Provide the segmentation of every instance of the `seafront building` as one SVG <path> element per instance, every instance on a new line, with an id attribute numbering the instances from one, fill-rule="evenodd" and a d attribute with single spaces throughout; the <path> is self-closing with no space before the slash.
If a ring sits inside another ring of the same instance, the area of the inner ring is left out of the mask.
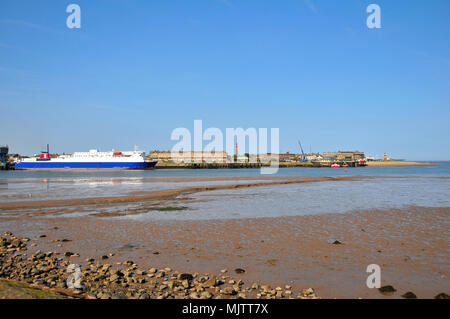
<path id="1" fill-rule="evenodd" d="M 227 163 L 227 153 L 223 151 L 211 152 L 193 151 L 187 152 L 157 151 L 151 151 L 147 158 L 152 160 L 156 160 L 162 163 Z"/>
<path id="2" fill-rule="evenodd" d="M 223 151 L 204 152 L 200 151 L 176 152 L 154 150 L 156 151 L 150 151 L 146 159 L 158 161 L 160 164 L 181 163 L 189 164 L 187 163 L 269 163 L 273 161 L 286 162 L 299 162 L 303 160 L 310 162 L 325 162 L 330 163 L 348 161 L 358 161 L 365 160 L 365 153 L 358 151 L 345 151 L 317 153 L 299 154 L 289 152 L 277 154 L 270 153 L 258 154 L 230 155 Z"/>
<path id="3" fill-rule="evenodd" d="M 285 153 L 280 153 L 279 156 L 279 161 L 282 162 L 289 162 L 298 161 L 301 156 L 299 154 L 289 153 L 291 152 L 287 152 Z"/>
<path id="4" fill-rule="evenodd" d="M 356 151 L 339 151 L 337 152 L 324 152 L 323 155 L 324 158 L 334 158 L 338 161 L 357 161 L 364 160 L 365 156 L 364 152 Z"/>
<path id="5" fill-rule="evenodd" d="M 324 157 L 319 153 L 308 153 L 310 154 L 305 154 L 306 160 L 309 161 L 320 161 L 324 159 Z"/>

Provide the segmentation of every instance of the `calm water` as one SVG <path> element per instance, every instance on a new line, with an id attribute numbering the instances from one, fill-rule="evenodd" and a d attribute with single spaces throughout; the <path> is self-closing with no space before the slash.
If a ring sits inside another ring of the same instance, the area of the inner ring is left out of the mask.
<path id="1" fill-rule="evenodd" d="M 412 205 L 436 207 L 450 207 L 450 163 L 442 163 L 438 166 L 414 167 L 385 167 L 349 168 L 346 173 L 343 168 L 336 169 L 328 168 L 287 168 L 279 170 L 277 176 L 376 176 L 376 179 L 369 178 L 356 181 L 323 182 L 204 192 L 189 195 L 193 200 L 174 204 L 188 206 L 188 210 L 159 212 L 155 211 L 121 218 L 155 219 L 199 219 L 269 217 L 344 212 L 357 209 L 386 208 L 400 208 Z M 233 183 L 248 183 L 248 181 L 168 182 L 152 181 L 152 177 L 179 177 L 260 176 L 260 169 L 166 170 L 161 169 L 152 171 L 0 171 L 0 202 L 106 196 L 120 196 L 142 191 L 158 190 L 177 187 L 215 185 Z M 141 205 L 140 204 L 109 208 L 124 210 Z M 98 208 L 92 206 L 92 213 L 97 212 Z"/>
<path id="2" fill-rule="evenodd" d="M 141 171 L 135 170 L 109 171 L 96 171 L 92 170 L 86 171 L 0 171 L 0 181 L 4 180 L 27 179 L 102 179 L 125 178 L 177 177 L 194 177 L 217 176 L 260 176 L 260 169 L 157 169 L 155 170 L 145 170 Z M 450 176 L 450 162 L 442 162 L 435 166 L 409 167 L 371 167 L 349 168 L 346 173 L 343 168 L 284 168 L 279 170 L 276 176 L 344 176 L 353 175 L 376 176 L 428 176 L 432 175 L 439 176 Z"/>
<path id="3" fill-rule="evenodd" d="M 290 216 L 347 212 L 353 210 L 401 208 L 409 206 L 442 207 L 450 207 L 450 179 L 428 178 L 399 179 L 395 178 L 383 178 L 374 180 L 327 182 L 285 185 L 274 187 L 261 187 L 236 190 L 217 191 L 194 194 L 196 201 L 189 205 L 191 213 L 174 212 L 170 215 L 159 212 L 146 216 L 146 218 L 167 219 L 214 219 Z"/>

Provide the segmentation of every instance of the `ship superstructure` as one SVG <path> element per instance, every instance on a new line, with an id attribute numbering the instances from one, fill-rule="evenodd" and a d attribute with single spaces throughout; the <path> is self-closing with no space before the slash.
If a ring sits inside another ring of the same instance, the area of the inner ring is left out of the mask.
<path id="1" fill-rule="evenodd" d="M 37 170 L 80 169 L 152 169 L 156 165 L 157 161 L 147 161 L 145 158 L 145 152 L 136 150 L 134 151 L 117 151 L 101 152 L 96 149 L 92 149 L 87 152 L 76 152 L 71 155 L 59 155 L 55 157 L 51 157 L 47 147 L 47 151 L 42 153 L 38 156 L 27 158 L 20 160 L 15 163 L 15 169 Z"/>

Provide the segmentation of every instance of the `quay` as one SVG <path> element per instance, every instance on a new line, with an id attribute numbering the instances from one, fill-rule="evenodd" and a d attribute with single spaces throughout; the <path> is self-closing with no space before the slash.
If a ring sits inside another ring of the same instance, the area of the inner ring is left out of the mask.
<path id="1" fill-rule="evenodd" d="M 232 169 L 255 168 L 268 167 L 271 165 L 268 163 L 248 162 L 226 163 L 170 163 L 158 162 L 155 168 L 158 169 Z M 337 164 L 343 167 L 362 167 L 366 166 L 366 163 L 362 163 L 359 161 L 336 161 L 332 162 L 312 161 L 308 161 L 304 162 L 279 162 L 277 167 L 283 168 L 287 168 L 302 167 L 306 168 L 319 167 L 331 167 L 332 164 Z"/>
<path id="2" fill-rule="evenodd" d="M 330 162 L 316 161 L 318 162 L 313 161 L 312 163 L 314 167 L 332 167 L 333 164 L 337 164 L 341 167 L 363 167 L 367 166 L 367 162 L 366 161 L 352 160 L 340 160 L 342 161 L 337 160 L 337 161 Z"/>
<path id="3" fill-rule="evenodd" d="M 248 168 L 256 168 L 267 167 L 274 163 L 278 162 L 277 166 L 281 168 L 294 167 L 360 167 L 367 166 L 367 160 L 365 154 L 359 151 L 344 151 L 319 153 L 314 153 L 304 154 L 302 149 L 302 154 L 291 153 L 287 152 L 278 154 L 267 153 L 257 154 L 252 154 L 246 153 L 242 155 L 238 154 L 237 143 L 235 155 L 231 155 L 224 151 L 205 152 L 201 151 L 186 151 L 180 152 L 162 151 L 156 150 L 149 153 L 147 160 L 157 161 L 156 169 L 193 169 Z"/>
<path id="4" fill-rule="evenodd" d="M 229 169 L 252 168 L 260 168 L 264 165 L 260 163 L 182 163 L 178 164 L 172 163 L 159 163 L 154 167 L 157 169 Z M 267 164 L 263 166 L 268 166 Z"/>

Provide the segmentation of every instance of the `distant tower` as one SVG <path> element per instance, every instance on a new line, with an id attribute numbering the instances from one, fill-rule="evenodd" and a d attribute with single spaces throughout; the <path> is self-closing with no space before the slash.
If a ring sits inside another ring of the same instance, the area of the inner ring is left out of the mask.
<path id="1" fill-rule="evenodd" d="M 383 159 L 385 162 L 387 160 L 387 156 L 386 152 L 384 152 Z"/>
<path id="2" fill-rule="evenodd" d="M 7 161 L 7 155 L 9 151 L 9 149 L 7 145 L 0 145 L 0 163 L 6 163 Z"/>
<path id="3" fill-rule="evenodd" d="M 238 144 L 236 141 L 235 146 L 235 154 L 237 158 L 238 155 Z"/>

